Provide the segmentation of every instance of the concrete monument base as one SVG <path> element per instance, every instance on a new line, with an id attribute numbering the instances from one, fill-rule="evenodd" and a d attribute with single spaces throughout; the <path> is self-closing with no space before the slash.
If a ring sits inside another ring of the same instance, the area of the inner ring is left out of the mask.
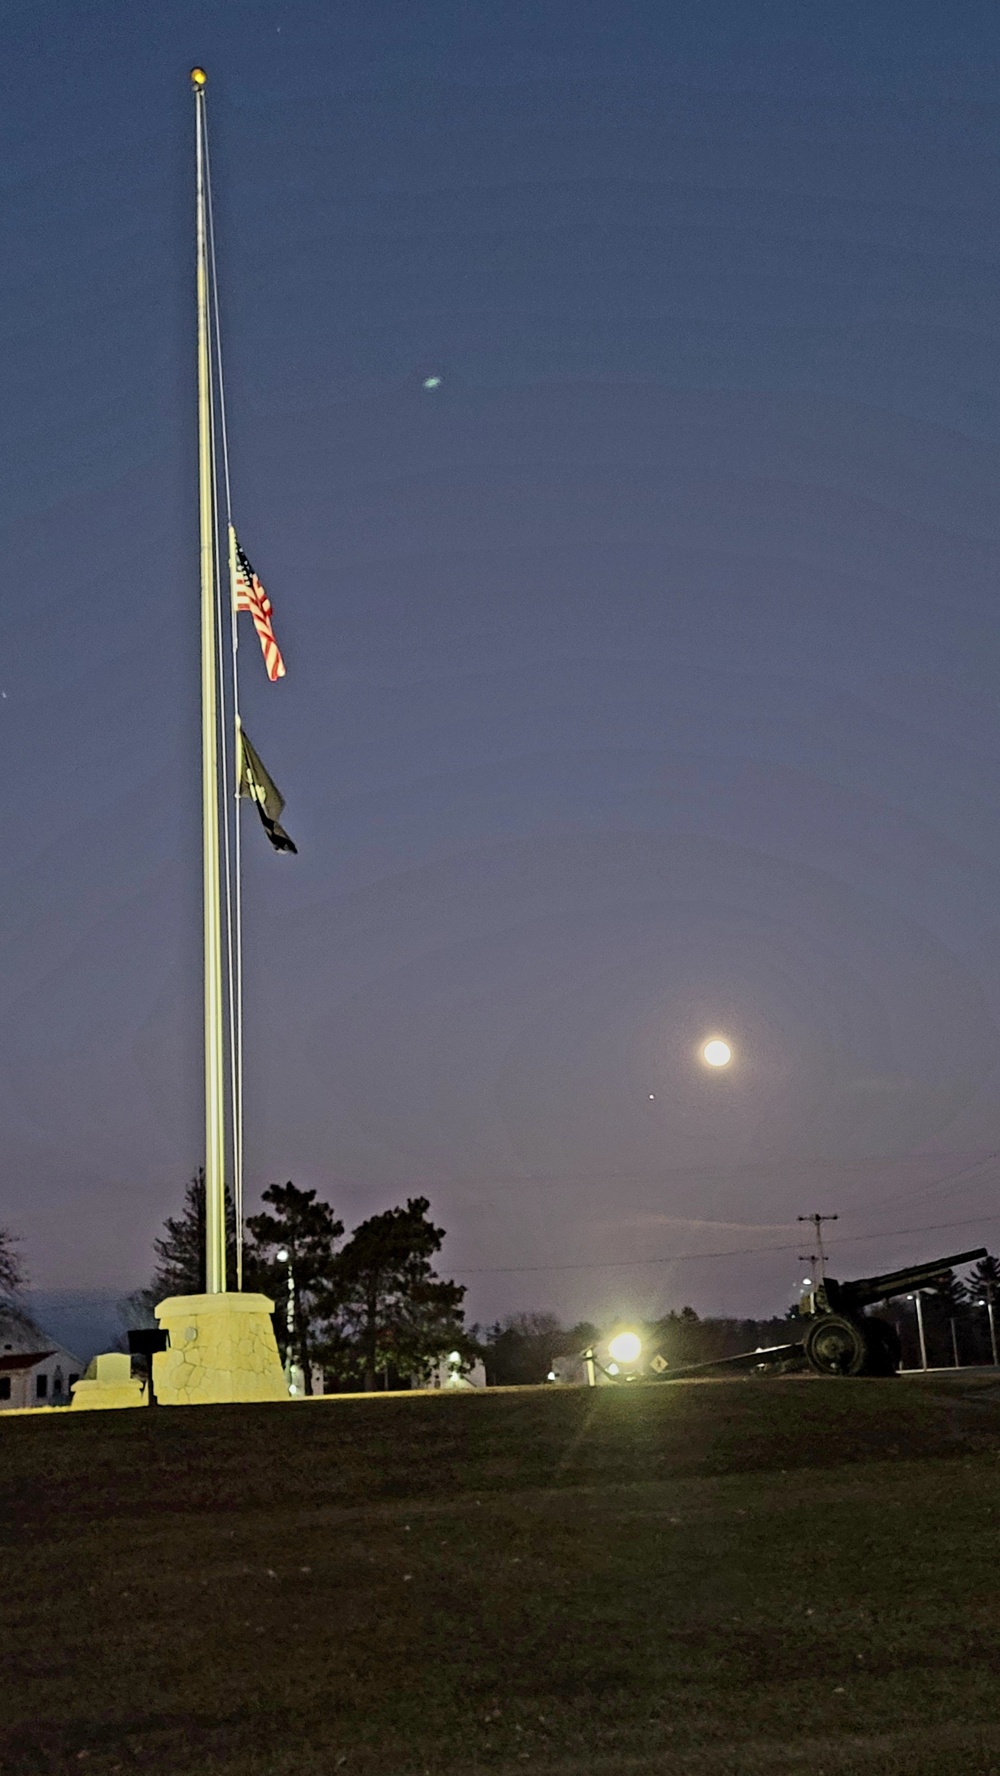
<path id="1" fill-rule="evenodd" d="M 93 1358 L 82 1379 L 75 1384 L 71 1404 L 71 1410 L 103 1410 L 142 1406 L 148 1404 L 143 1380 L 131 1376 L 131 1360 L 128 1354 L 112 1352 L 102 1354 Z"/>
<path id="2" fill-rule="evenodd" d="M 170 1348 L 153 1354 L 153 1383 L 156 1400 L 163 1405 L 289 1400 L 288 1388 L 279 1357 L 271 1319 L 273 1303 L 261 1294 L 229 1292 L 216 1294 L 169 1297 L 157 1305 L 154 1311 L 161 1328 L 169 1333 Z"/>

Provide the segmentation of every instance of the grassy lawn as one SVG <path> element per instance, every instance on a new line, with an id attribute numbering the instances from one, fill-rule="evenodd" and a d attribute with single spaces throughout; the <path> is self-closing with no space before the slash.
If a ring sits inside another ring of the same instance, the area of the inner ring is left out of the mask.
<path id="1" fill-rule="evenodd" d="M 552 1776 L 790 1773 L 812 1776 L 1000 1776 L 1000 1382 L 987 1374 L 888 1381 L 740 1380 L 606 1391 L 536 1391 L 0 1419 L 0 1535 L 4 1543 L 0 1656 L 0 1771 L 262 1776 L 434 1776 L 533 1770 Z"/>

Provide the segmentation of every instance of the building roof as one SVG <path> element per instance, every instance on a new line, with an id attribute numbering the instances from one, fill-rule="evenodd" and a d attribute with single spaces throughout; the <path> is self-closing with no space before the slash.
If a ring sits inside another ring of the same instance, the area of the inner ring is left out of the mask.
<path id="1" fill-rule="evenodd" d="M 54 1348 L 42 1351 L 26 1353 L 14 1353 L 0 1356 L 0 1372 L 7 1372 L 23 1370 L 35 1366 L 55 1354 Z"/>

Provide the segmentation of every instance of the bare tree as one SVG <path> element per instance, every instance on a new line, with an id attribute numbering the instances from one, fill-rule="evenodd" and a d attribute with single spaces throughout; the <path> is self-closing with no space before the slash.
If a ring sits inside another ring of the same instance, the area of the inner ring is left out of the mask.
<path id="1" fill-rule="evenodd" d="M 22 1294 L 27 1282 L 27 1275 L 18 1246 L 20 1240 L 5 1227 L 0 1226 L 0 1329 L 13 1330 L 20 1334 L 36 1332 L 37 1327 L 22 1298 Z"/>
<path id="2" fill-rule="evenodd" d="M 16 1300 L 23 1290 L 27 1281 L 22 1259 L 17 1249 L 18 1240 L 7 1228 L 0 1226 L 0 1299 L 6 1305 Z"/>

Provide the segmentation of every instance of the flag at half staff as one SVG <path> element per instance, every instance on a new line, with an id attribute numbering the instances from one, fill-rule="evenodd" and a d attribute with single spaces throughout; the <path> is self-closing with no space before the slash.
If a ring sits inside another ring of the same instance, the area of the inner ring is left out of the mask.
<path id="1" fill-rule="evenodd" d="M 268 838 L 276 850 L 297 854 L 297 847 L 280 824 L 280 817 L 285 805 L 284 800 L 241 726 L 238 727 L 237 735 L 239 770 L 238 793 L 255 803 Z"/>
<path id="2" fill-rule="evenodd" d="M 229 533 L 233 583 L 233 594 L 236 610 L 250 612 L 260 642 L 268 676 L 272 682 L 285 675 L 285 666 L 273 632 L 271 603 L 247 556 L 239 545 L 234 528 L 230 525 Z"/>

